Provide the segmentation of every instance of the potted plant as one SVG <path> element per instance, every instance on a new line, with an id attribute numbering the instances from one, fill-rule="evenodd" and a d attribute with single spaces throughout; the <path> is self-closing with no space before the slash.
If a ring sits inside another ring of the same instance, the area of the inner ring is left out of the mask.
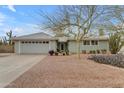
<path id="1" fill-rule="evenodd" d="M 49 53 L 51 56 L 54 54 L 54 50 L 50 50 Z"/>
<path id="2" fill-rule="evenodd" d="M 58 56 L 58 52 L 55 52 L 55 55 Z"/>

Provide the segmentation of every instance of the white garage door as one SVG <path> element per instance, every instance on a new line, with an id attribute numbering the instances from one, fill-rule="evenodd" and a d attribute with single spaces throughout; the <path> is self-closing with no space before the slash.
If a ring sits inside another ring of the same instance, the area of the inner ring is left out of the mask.
<path id="1" fill-rule="evenodd" d="M 32 53 L 40 54 L 38 53 L 44 54 L 48 53 L 49 49 L 49 41 L 24 41 L 22 42 L 21 43 L 21 51 L 20 52 L 25 54 L 26 53 L 31 53 L 34 54 Z"/>

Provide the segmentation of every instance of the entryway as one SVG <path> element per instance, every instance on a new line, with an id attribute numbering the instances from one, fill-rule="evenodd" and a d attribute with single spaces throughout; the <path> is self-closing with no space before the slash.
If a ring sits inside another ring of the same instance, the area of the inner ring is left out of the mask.
<path id="1" fill-rule="evenodd" d="M 69 51 L 68 50 L 68 42 L 57 42 L 57 52 L 64 53 L 65 51 L 66 55 Z"/>

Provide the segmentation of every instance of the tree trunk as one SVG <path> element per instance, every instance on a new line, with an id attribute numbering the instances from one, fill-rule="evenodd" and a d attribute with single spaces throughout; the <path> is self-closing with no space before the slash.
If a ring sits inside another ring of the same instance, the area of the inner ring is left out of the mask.
<path id="1" fill-rule="evenodd" d="M 80 54 L 80 40 L 77 40 L 77 53 L 78 59 L 81 59 Z"/>

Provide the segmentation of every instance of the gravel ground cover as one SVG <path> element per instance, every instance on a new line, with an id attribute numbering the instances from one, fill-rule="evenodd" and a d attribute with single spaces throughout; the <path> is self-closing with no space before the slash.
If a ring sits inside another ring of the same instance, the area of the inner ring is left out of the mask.
<path id="1" fill-rule="evenodd" d="M 49 56 L 34 66 L 14 81 L 10 83 L 10 84 L 5 87 L 10 88 L 10 87 L 15 88 L 79 88 L 77 87 L 85 88 L 83 87 L 94 88 L 98 87 L 101 88 L 108 87 L 117 88 L 124 87 L 124 70 L 120 68 L 107 65 L 103 64 L 100 64 L 88 59 L 88 57 L 91 55 L 81 55 L 81 60 L 79 60 L 77 59 L 77 55 L 72 55 L 70 56 Z"/>

